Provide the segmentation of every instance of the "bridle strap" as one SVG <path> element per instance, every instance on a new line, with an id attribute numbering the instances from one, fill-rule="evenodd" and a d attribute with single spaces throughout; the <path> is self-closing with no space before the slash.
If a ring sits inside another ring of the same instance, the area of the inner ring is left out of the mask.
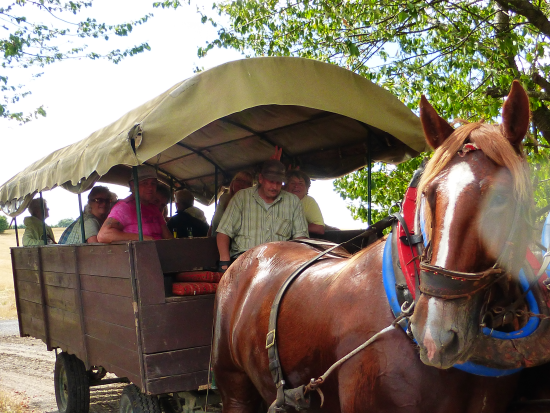
<path id="1" fill-rule="evenodd" d="M 500 279 L 505 273 L 502 269 L 496 268 L 490 268 L 486 271 L 475 273 L 467 273 L 449 270 L 441 267 L 435 266 L 422 262 L 420 265 L 421 270 L 420 275 L 420 291 L 424 294 L 444 299 L 454 299 L 468 297 L 490 286 Z"/>

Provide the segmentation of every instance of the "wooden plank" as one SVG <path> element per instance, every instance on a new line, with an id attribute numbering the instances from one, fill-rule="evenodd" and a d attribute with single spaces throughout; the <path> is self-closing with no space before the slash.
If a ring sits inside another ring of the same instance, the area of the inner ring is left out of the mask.
<path id="1" fill-rule="evenodd" d="M 137 352 L 137 341 L 135 328 L 129 328 L 86 317 L 84 317 L 86 335 L 102 341 L 113 343 L 129 350 Z"/>
<path id="2" fill-rule="evenodd" d="M 42 257 L 42 271 L 47 272 L 75 273 L 75 265 L 74 246 L 70 245 L 59 245 L 55 246 L 43 248 L 41 253 Z"/>
<path id="3" fill-rule="evenodd" d="M 30 301 L 34 303 L 41 304 L 41 294 L 40 285 L 37 283 L 18 280 L 17 283 L 18 290 L 18 294 L 19 298 L 25 300 Z"/>
<path id="4" fill-rule="evenodd" d="M 143 343 L 143 352 L 147 354 L 177 350 L 210 345 L 211 339 L 213 318 L 214 294 L 199 299 L 160 305 L 143 306 L 141 310 L 141 320 Z"/>
<path id="5" fill-rule="evenodd" d="M 13 256 L 14 257 L 13 262 L 14 268 L 19 269 L 23 269 L 38 270 L 38 248 L 34 247 L 18 247 L 16 248 L 12 248 Z"/>
<path id="6" fill-rule="evenodd" d="M 23 329 L 20 333 L 21 336 L 28 336 L 42 340 L 45 344 L 46 340 L 46 337 L 44 333 L 44 325 L 42 320 L 37 318 L 33 318 L 33 317 L 27 314 L 21 314 L 21 318 L 23 325 Z"/>
<path id="7" fill-rule="evenodd" d="M 191 373 L 204 370 L 208 370 L 210 355 L 210 346 L 200 347 L 175 351 L 144 355 L 144 360 L 147 380 L 157 379 L 163 377 Z"/>
<path id="8" fill-rule="evenodd" d="M 45 285 L 67 288 L 71 289 L 75 289 L 77 285 L 77 281 L 75 273 L 64 273 L 48 272 L 44 272 L 44 281 Z"/>
<path id="9" fill-rule="evenodd" d="M 147 389 L 149 394 L 156 395 L 175 392 L 198 390 L 199 386 L 206 385 L 208 381 L 208 370 L 203 371 L 167 377 L 147 381 Z"/>
<path id="10" fill-rule="evenodd" d="M 82 290 L 127 297 L 132 297 L 132 288 L 130 279 L 126 278 L 114 278 L 98 276 L 82 275 L 80 277 Z"/>
<path id="11" fill-rule="evenodd" d="M 88 357 L 90 365 L 103 366 L 106 370 L 115 374 L 120 377 L 127 377 L 135 384 L 141 387 L 139 358 L 138 353 L 119 346 L 115 344 L 97 339 L 93 337 L 87 336 Z"/>
<path id="12" fill-rule="evenodd" d="M 164 283 L 164 279 L 155 243 L 150 242 L 134 243 L 134 254 L 136 278 L 140 305 L 159 304 L 164 302 L 165 298 Z"/>
<path id="13" fill-rule="evenodd" d="M 87 370 L 92 367 L 89 362 L 87 344 L 87 339 L 85 336 L 86 333 L 84 317 L 84 311 L 82 301 L 82 289 L 79 269 L 80 267 L 78 261 L 77 249 L 73 247 L 73 256 L 75 264 L 75 274 L 76 288 L 75 295 L 78 312 L 79 323 L 81 327 L 81 340 L 83 356 L 82 359 L 84 363 Z"/>
<path id="14" fill-rule="evenodd" d="M 77 314 L 79 306 L 77 304 L 77 292 L 75 289 L 71 289 L 46 285 L 44 286 L 45 292 L 45 297 L 47 306 L 61 309 Z"/>
<path id="15" fill-rule="evenodd" d="M 77 246 L 77 253 L 79 264 L 79 270 L 80 274 L 104 276 L 123 278 L 129 278 L 131 273 L 130 269 L 129 246 L 129 242 L 121 245 L 91 244 L 85 244 Z"/>
<path id="16" fill-rule="evenodd" d="M 38 270 L 18 269 L 16 270 L 15 267 L 13 268 L 14 272 L 17 271 L 17 279 L 19 280 L 33 282 L 38 284 L 39 280 Z"/>
<path id="17" fill-rule="evenodd" d="M 21 334 L 28 335 L 45 340 L 45 331 L 41 304 L 28 301 L 20 298 L 20 314 L 22 322 L 22 329 Z"/>
<path id="18" fill-rule="evenodd" d="M 83 361 L 86 359 L 86 353 L 84 347 L 84 337 L 80 322 L 80 318 L 78 314 L 57 308 L 47 307 L 48 312 L 50 332 L 50 336 L 52 343 L 52 347 L 57 347 L 52 342 L 60 343 L 59 347 L 63 349 L 70 348 L 70 352 L 74 354 Z"/>
<path id="19" fill-rule="evenodd" d="M 43 273 L 43 264 L 42 253 L 43 247 L 37 248 L 38 252 L 38 264 L 39 282 L 41 294 L 41 303 L 46 340 L 45 339 L 46 346 L 48 351 L 52 350 L 50 339 L 49 322 L 47 310 L 46 295 Z"/>
<path id="20" fill-rule="evenodd" d="M 103 294 L 89 291 L 82 291 L 82 300 L 84 313 L 85 317 L 90 317 L 110 323 L 119 325 L 131 328 L 135 328 L 135 321 L 132 298 L 107 294 Z"/>
<path id="21" fill-rule="evenodd" d="M 219 256 L 216 243 L 216 239 L 212 236 L 207 238 L 196 238 L 190 239 L 186 238 L 169 240 L 161 240 L 155 241 L 163 273 L 171 273 L 185 271 L 189 271 L 206 268 L 208 269 L 216 267 Z"/>
<path id="22" fill-rule="evenodd" d="M 15 267 L 14 262 L 14 253 L 12 249 L 10 252 L 10 256 L 12 264 L 13 278 L 15 298 L 16 308 L 17 313 L 18 317 L 18 325 L 21 338 L 24 336 L 22 332 L 23 330 L 22 321 L 20 315 L 21 312 L 19 300 L 20 300 L 18 286 L 18 271 Z M 19 242 L 16 243 L 19 244 Z M 17 231 L 17 226 L 16 229 Z"/>

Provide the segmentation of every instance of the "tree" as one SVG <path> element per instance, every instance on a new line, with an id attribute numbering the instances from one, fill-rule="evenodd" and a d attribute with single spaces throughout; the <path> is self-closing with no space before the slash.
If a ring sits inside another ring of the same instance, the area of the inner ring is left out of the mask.
<path id="1" fill-rule="evenodd" d="M 32 115 L 9 111 L 12 105 L 30 93 L 24 86 L 11 84 L 5 72 L 10 69 L 28 69 L 37 68 L 67 59 L 107 59 L 116 64 L 125 58 L 151 49 L 147 43 L 132 46 L 124 50 L 115 49 L 103 54 L 90 49 L 84 41 L 107 40 L 112 36 L 128 36 L 136 26 L 146 23 L 154 15 L 150 13 L 136 20 L 109 25 L 88 17 L 80 20 L 73 18 L 92 6 L 92 0 L 63 2 L 59 0 L 12 0 L 0 8 L 1 33 L 0 38 L 1 66 L 4 73 L 0 73 L 0 90 L 3 94 L 0 104 L 0 118 L 15 119 L 19 121 L 28 121 L 34 116 L 46 116 L 44 108 L 39 106 Z M 178 7 L 181 3 L 171 0 L 153 3 L 153 7 Z"/>
<path id="2" fill-rule="evenodd" d="M 71 218 L 64 218 L 66 219 L 61 219 L 56 226 L 56 227 L 61 228 L 65 228 L 72 224 L 75 220 Z"/>
<path id="3" fill-rule="evenodd" d="M 214 47 L 230 47 L 252 56 L 291 55 L 317 59 L 343 66 L 390 90 L 412 109 L 416 110 L 421 94 L 425 94 L 441 116 L 449 120 L 460 118 L 468 120 L 496 120 L 513 79 L 519 79 L 529 94 L 532 110 L 532 130 L 525 143 L 535 177 L 537 207 L 550 209 L 546 200 L 550 194 L 547 163 L 550 145 L 550 62 L 549 58 L 550 22 L 550 6 L 546 1 L 510 0 L 467 1 L 449 0 L 347 0 L 241 0 L 233 2 L 214 2 L 214 15 L 202 14 L 202 22 L 209 21 L 218 28 L 218 37 L 197 51 L 201 57 Z M 335 182 L 336 189 L 345 197 L 362 197 L 361 189 L 357 192 L 349 180 L 362 175 L 358 174 Z M 230 20 L 226 28 L 220 24 L 216 13 Z M 396 181 L 396 187 L 402 187 L 409 174 Z M 388 175 L 391 168 L 382 167 L 378 173 Z M 376 206 L 385 210 L 396 198 L 390 203 Z M 362 217 L 359 208 L 353 212 Z M 391 174 L 400 174 L 399 168 Z"/>
<path id="4" fill-rule="evenodd" d="M 7 219 L 5 216 L 1 215 L 0 218 L 0 234 L 4 232 L 5 230 L 9 228 L 9 224 Z"/>

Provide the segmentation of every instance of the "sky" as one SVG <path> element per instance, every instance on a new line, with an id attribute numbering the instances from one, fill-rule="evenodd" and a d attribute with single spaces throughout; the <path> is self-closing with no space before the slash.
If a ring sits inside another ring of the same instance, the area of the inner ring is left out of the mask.
<path id="1" fill-rule="evenodd" d="M 11 109 L 28 112 L 41 105 L 46 109 L 47 117 L 34 120 L 26 124 L 0 119 L 0 148 L 3 155 L 0 167 L 0 185 L 33 162 L 60 148 L 85 138 L 96 130 L 114 121 L 134 108 L 160 94 L 182 80 L 193 75 L 193 69 L 197 67 L 207 69 L 232 60 L 243 58 L 241 54 L 233 50 L 214 49 L 204 58 L 197 58 L 197 48 L 216 37 L 215 29 L 208 24 L 201 24 L 195 5 L 181 7 L 177 10 L 152 9 L 152 0 L 96 0 L 87 13 L 99 21 L 114 23 L 136 19 L 151 11 L 155 15 L 146 24 L 135 28 L 130 37 L 122 38 L 111 37 L 109 41 L 89 42 L 93 49 L 106 51 L 116 48 L 123 49 L 132 45 L 147 42 L 153 50 L 123 60 L 118 64 L 100 60 L 93 61 L 86 59 L 63 61 L 37 70 L 19 69 L 7 72 L 11 82 L 25 85 L 32 93 Z M 333 190 L 332 181 L 313 181 L 309 194 L 318 201 L 327 224 L 344 229 L 365 228 L 366 224 L 352 219 L 345 202 Z M 60 188 L 42 193 L 50 209 L 50 217 L 47 221 L 51 226 L 64 218 L 76 218 L 78 214 L 78 197 Z M 111 184 L 111 189 L 122 199 L 129 194 L 128 189 Z M 213 215 L 214 206 L 204 207 L 196 201 L 196 206 L 204 210 L 208 219 Z M 29 213 L 25 212 L 18 219 L 19 224 Z M 199 7 L 212 3 L 198 0 Z M 43 72 L 40 77 L 32 78 L 32 73 Z M 83 200 L 87 199 L 84 192 Z"/>

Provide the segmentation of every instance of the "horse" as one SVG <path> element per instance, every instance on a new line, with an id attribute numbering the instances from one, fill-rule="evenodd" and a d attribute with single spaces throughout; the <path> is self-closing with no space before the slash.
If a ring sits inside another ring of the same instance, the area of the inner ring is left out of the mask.
<path id="1" fill-rule="evenodd" d="M 519 147 L 529 124 L 529 107 L 526 94 L 518 82 L 514 84 L 502 110 L 502 126 L 495 127 L 479 123 L 461 126 L 456 131 L 438 115 L 423 96 L 421 103 L 421 120 L 428 144 L 436 151 L 426 170 L 419 192 L 424 194 L 417 213 L 429 231 L 431 263 L 454 271 L 477 272 L 493 267 L 508 239 L 516 203 L 529 202 L 529 193 Z M 426 412 L 437 413 L 504 412 L 513 397 L 518 381 L 517 374 L 499 378 L 477 376 L 451 367 L 454 363 L 466 361 L 479 330 L 479 314 L 482 299 L 470 296 L 456 299 L 461 302 L 454 306 L 441 298 L 425 297 L 418 296 L 410 326 L 419 346 L 400 328 L 393 328 L 337 368 L 319 387 L 324 395 L 324 401 L 314 392 L 309 393 L 311 412 Z M 286 292 L 279 308 L 276 337 L 280 362 L 287 387 L 294 388 L 322 375 L 330 366 L 395 321 L 382 282 L 382 260 L 386 237 L 348 258 L 328 254 L 300 274 Z M 256 413 L 277 398 L 277 390 L 270 373 L 266 344 L 271 306 L 280 287 L 294 270 L 318 254 L 318 250 L 309 245 L 290 242 L 275 242 L 258 246 L 241 255 L 230 267 L 219 284 L 216 296 L 212 356 L 212 367 L 221 396 L 224 413 Z M 464 153 L 464 142 L 475 144 L 477 130 L 487 134 L 489 143 L 478 144 L 481 149 Z M 527 236 L 518 236 L 513 249 L 525 251 Z M 484 236 L 489 229 L 492 237 Z"/>

